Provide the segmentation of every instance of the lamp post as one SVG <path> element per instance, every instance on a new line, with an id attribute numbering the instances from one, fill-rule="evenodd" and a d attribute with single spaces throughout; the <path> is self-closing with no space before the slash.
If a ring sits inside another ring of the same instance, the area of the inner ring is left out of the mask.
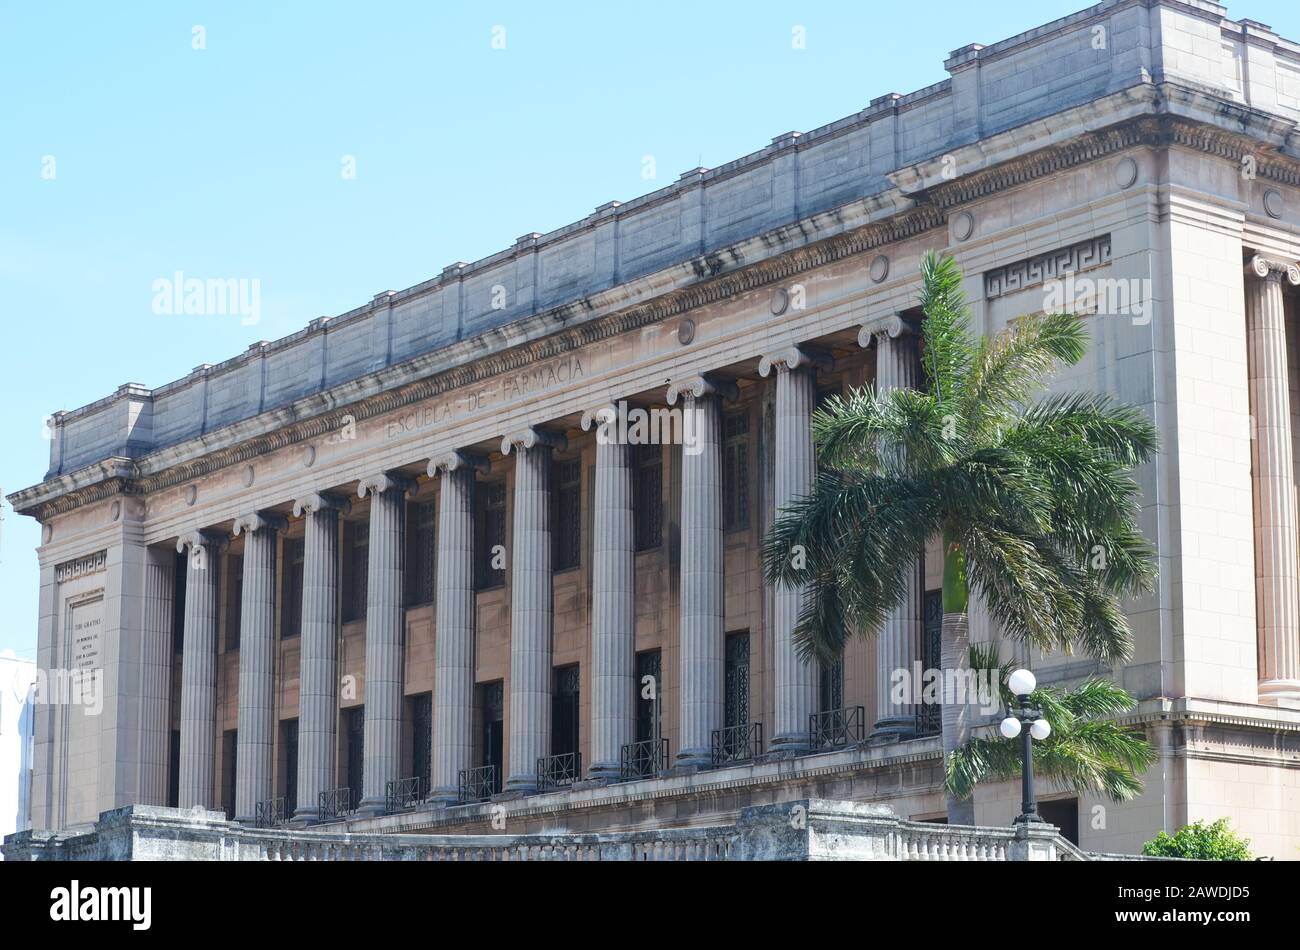
<path id="1" fill-rule="evenodd" d="M 1036 679 L 1030 671 L 1019 668 L 1008 677 L 1008 687 L 1019 703 L 1019 708 L 1014 711 L 1009 707 L 999 727 L 1001 733 L 1005 738 L 1013 739 L 1018 735 L 1022 736 L 1022 812 L 1015 820 L 1016 824 L 1043 822 L 1037 813 L 1033 782 L 1032 739 L 1045 740 L 1051 733 L 1050 725 L 1039 709 L 1031 707 L 1030 696 L 1036 688 Z"/>

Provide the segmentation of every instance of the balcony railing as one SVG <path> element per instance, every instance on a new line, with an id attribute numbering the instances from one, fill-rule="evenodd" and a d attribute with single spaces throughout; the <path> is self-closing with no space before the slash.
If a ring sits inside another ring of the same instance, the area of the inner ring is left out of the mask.
<path id="1" fill-rule="evenodd" d="M 865 737 L 865 711 L 863 705 L 814 713 L 810 717 L 810 747 L 815 751 L 821 751 L 842 748 L 862 742 Z"/>
<path id="2" fill-rule="evenodd" d="M 753 722 L 712 731 L 712 765 L 717 766 L 730 763 L 750 761 L 761 757 L 763 750 L 763 732 L 761 723 Z"/>
<path id="3" fill-rule="evenodd" d="M 486 801 L 499 791 L 496 765 L 488 765 L 477 768 L 460 770 L 458 777 L 458 801 L 463 804 Z"/>
<path id="4" fill-rule="evenodd" d="M 391 813 L 412 807 L 422 801 L 424 797 L 424 783 L 422 777 L 417 776 L 395 780 L 391 780 L 386 783 L 385 804 L 385 811 Z"/>
<path id="5" fill-rule="evenodd" d="M 917 736 L 938 735 L 941 731 L 941 722 L 942 706 L 937 703 L 922 703 L 916 706 L 916 732 Z"/>
<path id="6" fill-rule="evenodd" d="M 669 740 L 665 738 L 653 738 L 621 746 L 620 764 L 621 780 L 626 781 L 639 779 L 652 778 L 668 767 L 669 757 Z"/>
<path id="7" fill-rule="evenodd" d="M 322 822 L 344 818 L 352 809 L 352 793 L 348 787 L 340 787 L 319 793 L 318 805 L 318 820 Z"/>
<path id="8" fill-rule="evenodd" d="M 276 827 L 285 824 L 287 820 L 286 813 L 286 800 L 283 796 L 255 803 L 255 827 L 264 828 Z"/>
<path id="9" fill-rule="evenodd" d="M 581 758 L 579 753 L 574 752 L 538 758 L 536 770 L 537 788 L 538 792 L 569 786 L 581 779 Z"/>

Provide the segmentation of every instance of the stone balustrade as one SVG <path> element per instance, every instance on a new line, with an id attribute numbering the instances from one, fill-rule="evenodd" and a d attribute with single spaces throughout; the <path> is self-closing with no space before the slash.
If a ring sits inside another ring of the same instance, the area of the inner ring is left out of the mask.
<path id="1" fill-rule="evenodd" d="M 834 860 L 973 861 L 1040 860 L 1057 861 L 1106 859 L 1079 851 L 1048 824 L 1033 829 L 953 826 L 899 820 L 887 805 L 802 799 L 785 803 L 745 808 L 733 824 L 708 827 L 592 834 L 488 835 L 448 835 L 355 833 L 344 830 L 308 831 L 287 828 L 257 829 L 226 820 L 222 812 L 131 806 L 102 813 L 91 831 L 72 832 L 25 831 L 5 838 L 3 853 L 6 861 L 135 860 L 303 861 L 613 861 Z"/>

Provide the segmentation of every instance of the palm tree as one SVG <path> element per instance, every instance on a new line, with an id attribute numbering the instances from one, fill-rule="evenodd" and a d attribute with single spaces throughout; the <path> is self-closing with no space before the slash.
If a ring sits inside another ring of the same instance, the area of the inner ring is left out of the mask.
<path id="1" fill-rule="evenodd" d="M 1136 706 L 1136 700 L 1122 688 L 1106 679 L 1093 677 L 1071 690 L 1041 685 L 1031 695 L 1031 703 L 1040 710 L 1053 729 L 1046 740 L 1032 742 L 1035 773 L 1073 788 L 1077 793 L 1098 792 L 1117 802 L 1129 800 L 1142 792 L 1141 776 L 1155 760 L 1154 751 L 1141 733 L 1114 722 L 1110 717 Z M 969 799 L 978 782 L 1016 779 L 1022 771 L 1020 740 L 972 737 L 947 758 L 945 786 L 948 793 L 962 800 Z M 972 645 L 969 652 L 971 669 L 997 670 L 1001 704 L 1010 707 L 1018 703 L 1006 684 L 1014 664 L 1000 663 L 998 643 Z"/>
<path id="2" fill-rule="evenodd" d="M 1045 376 L 1059 364 L 1076 364 L 1086 352 L 1086 328 L 1074 314 L 1042 314 L 1018 318 L 994 338 L 973 337 L 956 261 L 930 252 L 921 265 L 923 390 L 863 388 L 829 401 L 813 416 L 820 471 L 811 494 L 782 509 L 764 543 L 765 572 L 771 584 L 806 585 L 809 593 L 795 633 L 803 657 L 833 658 L 853 634 L 873 635 L 905 595 L 909 559 L 899 552 L 922 552 L 929 538 L 941 536 L 944 561 L 941 664 L 949 671 L 968 672 L 968 600 L 973 589 L 1006 636 L 1041 650 L 1079 648 L 1107 662 L 1131 655 L 1131 637 L 1118 598 L 1149 588 L 1156 573 L 1154 554 L 1136 526 L 1138 488 L 1128 471 L 1148 460 L 1156 449 L 1155 429 L 1136 408 L 1116 404 L 1108 396 L 1082 393 L 1040 398 Z M 967 706 L 944 703 L 942 725 L 945 759 L 968 739 Z M 949 822 L 973 824 L 973 804 L 948 794 Z"/>

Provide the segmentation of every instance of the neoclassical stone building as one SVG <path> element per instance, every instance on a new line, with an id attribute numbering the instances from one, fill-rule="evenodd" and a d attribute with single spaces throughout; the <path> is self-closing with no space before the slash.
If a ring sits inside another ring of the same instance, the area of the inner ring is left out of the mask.
<path id="1" fill-rule="evenodd" d="M 888 804 L 908 820 L 942 817 L 941 756 L 934 707 L 896 702 L 888 687 L 894 670 L 937 667 L 938 556 L 920 551 L 913 594 L 875 639 L 856 639 L 837 665 L 804 665 L 791 644 L 799 594 L 767 589 L 758 544 L 775 511 L 815 477 L 809 416 L 821 398 L 858 386 L 920 386 L 914 317 L 921 254 L 939 248 L 959 259 L 980 332 L 1061 303 L 1089 313 L 1090 355 L 1054 385 L 1111 392 L 1151 414 L 1163 438 L 1158 458 L 1140 472 L 1143 529 L 1160 552 L 1159 586 L 1127 605 L 1138 647 L 1131 663 L 1109 670 L 1084 656 L 1018 654 L 1048 683 L 1109 674 L 1141 699 L 1131 716 L 1160 751 L 1140 799 L 1120 806 L 1048 787 L 1046 813 L 1092 851 L 1133 852 L 1158 830 L 1227 814 L 1262 853 L 1294 858 L 1300 843 L 1300 620 L 1295 479 L 1300 372 L 1295 316 L 1300 268 L 1300 46 L 1210 0 L 1109 0 L 1002 42 L 955 50 L 935 86 L 873 99 L 861 112 L 621 203 L 363 305 L 155 389 L 128 383 L 95 404 L 54 415 L 50 468 L 40 483 L 8 497 L 16 510 L 42 522 L 39 661 L 42 671 L 101 671 L 102 713 L 53 702 L 38 709 L 33 825 L 52 830 L 88 823 L 102 811 L 133 803 L 214 808 L 250 822 L 345 820 L 356 830 L 455 834 L 629 831 L 728 823 L 746 807 L 818 797 Z M 691 423 L 689 445 L 597 438 L 603 410 L 674 410 Z M 1018 788 L 989 785 L 975 799 L 980 824 L 1005 825 L 1017 811 Z M 976 608 L 973 637 L 997 636 Z"/>

